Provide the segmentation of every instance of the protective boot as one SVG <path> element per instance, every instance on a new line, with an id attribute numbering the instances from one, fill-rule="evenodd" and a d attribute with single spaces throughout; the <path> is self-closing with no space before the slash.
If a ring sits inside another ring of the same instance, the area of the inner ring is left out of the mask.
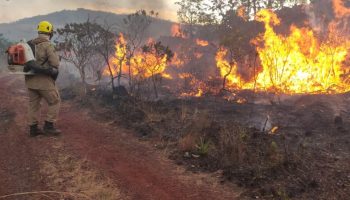
<path id="1" fill-rule="evenodd" d="M 36 125 L 31 125 L 30 128 L 30 136 L 32 137 L 34 137 L 45 134 L 38 128 L 38 124 L 34 124 Z"/>
<path id="2" fill-rule="evenodd" d="M 61 131 L 60 130 L 55 128 L 53 123 L 51 122 L 45 121 L 45 124 L 43 129 L 45 134 L 51 136 L 49 135 L 53 136 L 57 136 L 61 134 Z"/>

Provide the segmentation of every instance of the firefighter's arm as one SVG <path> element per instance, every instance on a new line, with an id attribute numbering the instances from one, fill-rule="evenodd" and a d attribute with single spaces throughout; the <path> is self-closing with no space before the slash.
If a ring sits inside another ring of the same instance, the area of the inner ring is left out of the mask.
<path id="1" fill-rule="evenodd" d="M 44 67 L 41 65 L 37 63 L 33 59 L 25 64 L 25 68 L 31 69 L 34 70 L 35 73 L 44 74 L 53 77 L 54 79 L 57 78 L 58 73 L 58 69 L 55 67 L 54 66 L 50 67 Z"/>

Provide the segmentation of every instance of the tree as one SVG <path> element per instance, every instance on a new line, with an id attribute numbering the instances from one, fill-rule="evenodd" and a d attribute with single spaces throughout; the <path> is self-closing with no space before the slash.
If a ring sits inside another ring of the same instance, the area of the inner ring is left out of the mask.
<path id="1" fill-rule="evenodd" d="M 87 90 L 86 75 L 86 69 L 89 64 L 90 60 L 94 54 L 94 46 L 91 39 L 90 40 L 89 30 L 93 24 L 88 21 L 84 23 L 76 23 L 66 24 L 64 28 L 58 29 L 57 30 L 59 37 L 57 43 L 58 48 L 62 51 L 62 58 L 68 62 L 73 64 L 78 70 L 84 86 L 85 94 Z"/>
<path id="2" fill-rule="evenodd" d="M 186 25 L 188 28 L 187 32 L 191 39 L 194 35 L 194 26 L 198 24 L 202 23 L 206 21 L 210 21 L 211 18 L 205 19 L 211 15 L 207 15 L 204 11 L 205 3 L 204 5 L 204 0 L 182 0 L 175 3 L 176 4 L 181 7 L 178 9 L 177 14 L 180 22 Z"/>
<path id="3" fill-rule="evenodd" d="M 11 43 L 11 42 L 4 37 L 3 34 L 0 33 L 0 53 L 4 53 Z"/>
<path id="4" fill-rule="evenodd" d="M 101 56 L 103 60 L 107 67 L 107 70 L 111 80 L 112 89 L 114 92 L 116 88 L 115 83 L 115 67 L 112 62 L 111 58 L 113 58 L 115 54 L 116 49 L 115 45 L 117 37 L 113 32 L 116 31 L 115 25 L 112 25 L 108 24 L 105 20 L 104 25 L 100 25 L 95 23 L 89 28 L 87 32 L 89 36 L 91 41 L 92 41 L 95 52 Z M 98 75 L 102 76 L 103 72 L 100 71 Z"/>
<path id="5" fill-rule="evenodd" d="M 129 15 L 123 20 L 124 24 L 123 24 L 125 32 L 124 31 L 127 41 L 127 54 L 126 56 L 128 68 L 129 86 L 130 92 L 132 93 L 135 85 L 133 79 L 131 60 L 135 53 L 137 49 L 139 49 L 146 39 L 146 37 L 147 31 L 154 19 L 159 14 L 151 10 L 148 14 L 145 10 L 140 10 L 130 15 Z"/>
<path id="6" fill-rule="evenodd" d="M 167 47 L 161 44 L 161 42 L 150 42 L 150 43 L 144 46 L 143 46 L 142 50 L 144 54 L 144 58 L 143 60 L 146 72 L 150 78 L 152 82 L 153 88 L 154 93 L 156 98 L 158 98 L 158 92 L 157 83 L 159 82 L 159 78 L 167 67 L 167 63 L 170 62 L 174 55 L 172 51 Z"/>

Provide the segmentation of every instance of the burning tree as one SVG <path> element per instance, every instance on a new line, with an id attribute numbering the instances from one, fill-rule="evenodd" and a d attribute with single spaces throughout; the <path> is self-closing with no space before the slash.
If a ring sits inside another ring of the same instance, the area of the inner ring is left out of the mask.
<path id="1" fill-rule="evenodd" d="M 232 87 L 239 86 L 241 82 L 241 80 L 239 76 L 238 77 L 237 67 L 237 63 L 233 60 L 232 51 L 230 53 L 230 57 L 232 61 L 230 62 L 226 60 L 227 55 L 228 51 L 227 49 L 221 48 L 217 53 L 216 57 L 217 65 L 220 71 L 220 74 L 223 78 L 222 86 L 222 90 L 225 90 L 228 83 L 229 87 Z"/>
<path id="2" fill-rule="evenodd" d="M 133 72 L 131 61 L 136 52 L 141 46 L 145 40 L 146 34 L 149 27 L 153 21 L 154 17 L 158 17 L 158 13 L 151 11 L 148 13 L 144 10 L 141 10 L 129 15 L 123 20 L 124 24 L 125 33 L 127 41 L 128 41 L 126 51 L 126 62 L 128 69 L 129 83 L 129 87 L 131 94 L 133 91 L 135 86 L 133 78 L 133 75 L 132 70 Z"/>
<path id="3" fill-rule="evenodd" d="M 164 72 L 167 66 L 167 63 L 170 62 L 174 55 L 172 51 L 167 47 L 166 47 L 159 42 L 155 42 L 151 41 L 147 45 L 143 46 L 142 50 L 144 54 L 143 53 L 143 58 L 145 73 L 145 78 L 149 77 L 151 79 L 153 87 L 153 90 L 156 98 L 158 98 L 158 92 L 157 83 L 159 83 L 160 79 L 158 78 L 162 77 L 166 77 L 170 78 L 170 75 L 169 75 L 165 73 Z"/>
<path id="4" fill-rule="evenodd" d="M 161 77 L 169 78 L 171 76 L 165 73 L 165 71 L 168 65 L 167 65 L 171 60 L 174 55 L 171 50 L 163 45 L 159 42 L 155 42 L 151 39 L 146 46 L 145 44 L 141 49 L 139 49 L 135 52 L 132 57 L 128 58 L 127 56 L 128 49 L 127 51 L 128 43 L 124 38 L 121 33 L 115 45 L 116 49 L 114 55 L 110 57 L 110 62 L 114 68 L 108 68 L 108 67 L 104 70 L 104 74 L 109 74 L 110 72 L 113 76 L 118 78 L 118 85 L 121 86 L 121 78 L 127 75 L 133 77 L 135 86 L 138 86 L 139 90 L 142 84 L 148 79 L 150 79 L 152 84 L 153 90 L 156 98 L 158 98 L 158 90 L 157 85 L 160 81 Z"/>
<path id="5" fill-rule="evenodd" d="M 272 92 L 293 94 L 298 93 L 336 93 L 349 91 L 350 87 L 344 80 L 346 71 L 342 65 L 346 58 L 349 48 L 349 41 L 343 38 L 338 35 L 334 35 L 332 29 L 329 33 L 325 41 L 318 40 L 313 31 L 307 28 L 297 28 L 292 26 L 290 30 L 291 33 L 287 36 L 280 35 L 275 32 L 274 27 L 280 24 L 280 20 L 275 13 L 267 10 L 261 10 L 257 16 L 257 21 L 265 23 L 265 32 L 253 40 L 261 62 L 261 69 L 256 75 L 248 80 L 241 79 L 239 74 L 228 62 L 222 60 L 224 53 L 218 51 L 217 64 L 221 71 L 224 81 L 227 79 L 232 83 L 236 83 L 241 82 L 241 84 L 235 84 L 231 85 L 232 88 L 241 89 L 253 89 L 257 88 L 258 91 L 268 91 Z"/>

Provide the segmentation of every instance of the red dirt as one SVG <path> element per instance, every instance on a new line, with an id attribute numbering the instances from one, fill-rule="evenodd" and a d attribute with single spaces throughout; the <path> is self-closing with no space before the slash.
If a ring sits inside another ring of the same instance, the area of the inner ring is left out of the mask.
<path id="1" fill-rule="evenodd" d="M 234 199 L 240 194 L 228 185 L 220 185 L 215 177 L 208 174 L 193 174 L 174 164 L 174 162 L 167 159 L 165 154 L 154 148 L 148 143 L 140 141 L 132 135 L 130 131 L 99 122 L 91 118 L 89 111 L 76 107 L 73 103 L 67 102 L 63 103 L 58 127 L 64 132 L 62 136 L 58 138 L 43 137 L 35 138 L 29 138 L 25 121 L 27 101 L 25 86 L 21 77 L 0 74 L 0 174 L 0 197 L 7 194 L 36 191 L 54 190 L 45 174 L 42 174 L 40 161 L 57 156 L 57 148 L 54 148 L 55 144 L 62 143 L 61 151 L 79 160 L 84 160 L 113 182 L 121 192 L 121 199 L 159 199 L 164 200 L 177 199 Z M 11 199 L 22 199 L 18 197 Z"/>

